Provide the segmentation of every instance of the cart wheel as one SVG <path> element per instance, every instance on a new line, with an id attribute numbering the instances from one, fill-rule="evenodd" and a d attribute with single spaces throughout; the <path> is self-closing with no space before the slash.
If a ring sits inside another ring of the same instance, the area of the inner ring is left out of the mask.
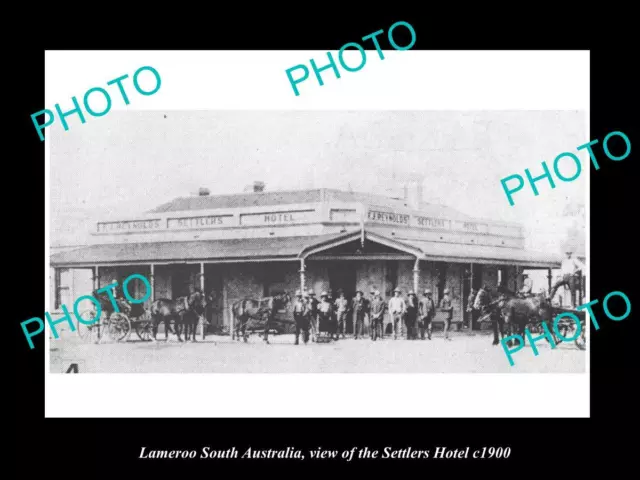
<path id="1" fill-rule="evenodd" d="M 140 340 L 145 341 L 151 341 L 153 336 L 152 325 L 152 321 L 139 321 L 135 323 L 135 331 Z"/>
<path id="2" fill-rule="evenodd" d="M 585 350 L 586 348 L 586 325 L 582 324 L 581 325 L 582 327 L 580 336 L 575 341 L 576 346 L 581 350 Z"/>
<path id="3" fill-rule="evenodd" d="M 573 321 L 560 321 L 557 326 L 559 332 L 562 337 L 569 339 L 575 336 L 577 330 L 576 325 Z M 584 350 L 585 346 L 585 330 L 583 326 L 581 334 L 574 342 L 579 349 Z M 558 339 L 559 340 L 558 344 L 564 340 Z"/>
<path id="4" fill-rule="evenodd" d="M 119 342 L 127 338 L 131 331 L 131 326 L 129 318 L 125 315 L 121 313 L 113 313 L 109 318 L 106 330 L 107 335 L 115 342 Z"/>
<path id="5" fill-rule="evenodd" d="M 529 331 L 532 334 L 537 334 L 542 332 L 542 328 L 540 323 L 538 322 L 530 322 L 525 325 L 525 329 Z"/>
<path id="6" fill-rule="evenodd" d="M 94 338 L 97 339 L 99 330 L 101 327 L 101 319 L 96 319 L 96 309 L 90 308 L 81 312 L 80 315 L 85 322 L 88 322 L 92 320 L 95 320 L 94 324 L 88 325 L 77 320 L 76 330 L 79 337 L 83 342 L 90 343 Z"/>

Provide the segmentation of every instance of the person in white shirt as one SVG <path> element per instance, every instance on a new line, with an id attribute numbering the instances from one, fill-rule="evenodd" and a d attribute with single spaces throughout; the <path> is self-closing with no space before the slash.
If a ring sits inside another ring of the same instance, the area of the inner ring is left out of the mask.
<path id="1" fill-rule="evenodd" d="M 584 264 L 576 258 L 572 258 L 572 251 L 566 251 L 566 257 L 561 264 L 561 269 L 562 279 L 555 283 L 550 292 L 550 298 L 553 298 L 558 289 L 562 286 L 568 286 L 571 291 L 571 297 L 572 307 L 576 308 L 576 300 L 575 296 L 576 290 L 582 271 L 586 268 Z"/>
<path id="2" fill-rule="evenodd" d="M 533 283 L 532 279 L 525 274 L 524 276 L 523 274 L 523 286 L 520 290 L 519 293 L 524 297 L 530 296 L 532 292 L 533 287 Z"/>
<path id="3" fill-rule="evenodd" d="M 399 288 L 394 289 L 394 297 L 389 300 L 388 308 L 393 324 L 393 330 L 394 340 L 397 340 L 398 324 L 400 328 L 400 333 L 401 337 L 404 336 L 404 331 L 403 318 L 406 311 L 406 305 L 404 299 L 400 296 L 401 292 Z"/>

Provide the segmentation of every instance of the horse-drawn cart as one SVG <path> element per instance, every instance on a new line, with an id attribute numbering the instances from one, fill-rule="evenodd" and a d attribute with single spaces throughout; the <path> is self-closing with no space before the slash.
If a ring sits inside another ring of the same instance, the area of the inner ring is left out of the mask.
<path id="1" fill-rule="evenodd" d="M 112 312 L 102 309 L 100 318 L 96 319 L 97 312 L 95 308 L 90 308 L 83 311 L 80 314 L 85 323 L 77 321 L 76 329 L 79 337 L 85 342 L 100 343 L 105 336 L 114 342 L 126 341 L 129 337 L 132 330 L 135 331 L 138 338 L 143 341 L 150 341 L 153 337 L 153 325 L 150 312 L 141 308 L 136 309 L 124 302 L 118 301 L 119 312 Z M 90 325 L 86 324 L 93 321 Z"/>
<path id="2" fill-rule="evenodd" d="M 554 306 L 552 308 L 552 323 L 547 323 L 547 327 L 556 340 L 556 343 L 569 342 L 573 341 L 580 350 L 586 350 L 586 315 L 584 311 Z M 533 334 L 543 334 L 542 321 L 532 321 L 525 327 Z M 580 320 L 580 331 L 578 335 L 578 327 L 572 315 L 576 317 Z M 564 315 L 558 320 L 555 329 L 554 325 L 557 317 L 563 314 L 572 314 L 570 315 Z"/>

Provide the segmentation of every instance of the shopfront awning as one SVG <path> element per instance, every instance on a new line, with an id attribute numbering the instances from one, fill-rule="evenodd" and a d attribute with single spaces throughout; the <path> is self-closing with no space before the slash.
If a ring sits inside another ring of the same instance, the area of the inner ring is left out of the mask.
<path id="1" fill-rule="evenodd" d="M 107 244 L 90 246 L 51 255 L 51 267 L 92 267 L 98 265 L 129 265 L 208 262 L 215 263 L 232 263 L 266 261 L 291 261 L 325 255 L 341 245 L 362 240 L 362 232 L 358 230 L 346 233 L 310 236 L 256 238 L 189 241 Z M 507 247 L 425 241 L 412 239 L 391 238 L 373 230 L 365 230 L 364 235 L 366 241 L 385 246 L 405 255 L 425 260 L 459 263 L 474 263 L 512 265 L 534 268 L 556 268 L 560 266 L 560 256 Z M 360 258 L 366 259 L 367 255 L 364 251 Z"/>
<path id="2" fill-rule="evenodd" d="M 556 268 L 560 266 L 561 260 L 559 256 L 517 248 L 501 246 L 491 246 L 418 240 L 388 236 L 374 229 L 368 229 L 363 233 L 366 241 L 392 248 L 398 252 L 428 261 L 439 261 L 455 263 L 472 263 L 502 265 L 514 265 L 532 268 Z M 301 253 L 301 257 L 312 259 L 316 256 L 320 258 L 332 258 L 330 253 L 341 245 L 357 241 L 362 234 L 356 231 L 341 237 L 327 240 L 308 247 Z M 334 259 L 345 258 L 355 259 L 358 255 L 338 254 Z M 365 253 L 362 258 L 367 258 Z"/>
<path id="3" fill-rule="evenodd" d="M 515 265 L 533 268 L 559 268 L 561 263 L 559 256 L 538 252 L 508 247 L 459 244 L 419 241 L 415 240 L 403 240 L 421 249 L 426 260 L 430 260 L 463 263 L 472 263 L 506 265 Z"/>

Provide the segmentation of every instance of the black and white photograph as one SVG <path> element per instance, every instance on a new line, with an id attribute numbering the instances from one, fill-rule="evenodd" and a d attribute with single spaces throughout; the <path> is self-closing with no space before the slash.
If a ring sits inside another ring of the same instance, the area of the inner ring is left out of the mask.
<path id="1" fill-rule="evenodd" d="M 112 106 L 104 115 L 83 117 L 63 103 L 53 107 L 58 116 L 45 128 L 48 169 L 46 328 L 44 332 L 47 416 L 245 416 L 254 412 L 254 395 L 266 390 L 261 408 L 269 416 L 407 416 L 413 410 L 379 407 L 364 400 L 375 394 L 383 406 L 438 390 L 420 416 L 473 415 L 562 415 L 551 399 L 559 395 L 575 406 L 575 415 L 588 415 L 590 325 L 580 307 L 590 296 L 588 151 L 577 148 L 590 142 L 588 82 L 548 76 L 558 66 L 588 73 L 589 59 L 585 52 L 441 52 L 385 51 L 384 59 L 330 81 L 331 69 L 321 70 L 324 83 L 300 83 L 297 96 L 284 72 L 307 58 L 320 58 L 328 52 L 188 52 L 47 52 L 47 100 L 89 90 L 92 112 L 104 112 L 110 97 Z M 336 411 L 323 407 L 338 394 L 345 400 Z M 189 403 L 190 409 L 166 410 L 158 398 L 169 404 Z M 494 402 L 506 388 L 514 399 L 504 404 Z M 100 79 L 109 88 L 86 90 Z M 256 68 L 264 73 L 259 86 L 253 81 Z M 468 87 L 462 89 L 447 80 L 456 78 Z M 120 403 L 123 392 L 137 401 Z M 471 401 L 471 391 L 485 391 Z"/>
<path id="2" fill-rule="evenodd" d="M 586 326 L 583 313 L 574 309 L 586 299 L 585 176 L 552 189 L 548 179 L 537 180 L 540 196 L 524 190 L 512 194 L 515 204 L 530 203 L 527 209 L 513 208 L 496 177 L 525 172 L 544 173 L 539 160 L 585 144 L 585 113 L 578 111 L 120 111 L 71 135 L 54 135 L 51 141 L 52 178 L 51 281 L 54 316 L 81 296 L 92 293 L 100 305 L 84 299 L 77 307 L 86 322 L 74 319 L 74 328 L 60 323 L 60 338 L 51 342 L 51 372 L 65 373 L 69 354 L 82 361 L 85 373 L 585 373 Z M 546 337 L 542 325 L 563 310 L 582 314 L 581 326 L 567 319 Z M 501 341 L 516 334 L 525 341 L 509 340 L 513 366 Z M 568 173 L 576 167 L 569 161 L 560 167 Z"/>
<path id="3" fill-rule="evenodd" d="M 208 478 L 233 473 L 284 476 L 295 471 L 378 478 L 413 471 L 422 475 L 511 476 L 520 470 L 565 477 L 633 459 L 625 427 L 632 421 L 635 354 L 633 264 L 635 130 L 632 105 L 628 15 L 612 10 L 603 22 L 566 14 L 557 5 L 515 17 L 503 12 L 449 16 L 433 9 L 414 15 L 387 8 L 388 18 L 360 13 L 357 19 L 325 6 L 327 19 L 298 8 L 239 16 L 217 13 L 179 18 L 180 5 L 163 24 L 156 17 L 114 16 L 114 32 L 98 28 L 87 34 L 70 18 L 46 14 L 47 47 L 17 48 L 20 72 L 9 99 L 23 104 L 7 144 L 21 149 L 8 155 L 4 197 L 7 228 L 5 310 L 19 339 L 7 366 L 19 374 L 9 396 L 18 401 L 12 435 L 14 471 L 39 472 L 38 462 L 67 480 L 83 477 Z"/>

